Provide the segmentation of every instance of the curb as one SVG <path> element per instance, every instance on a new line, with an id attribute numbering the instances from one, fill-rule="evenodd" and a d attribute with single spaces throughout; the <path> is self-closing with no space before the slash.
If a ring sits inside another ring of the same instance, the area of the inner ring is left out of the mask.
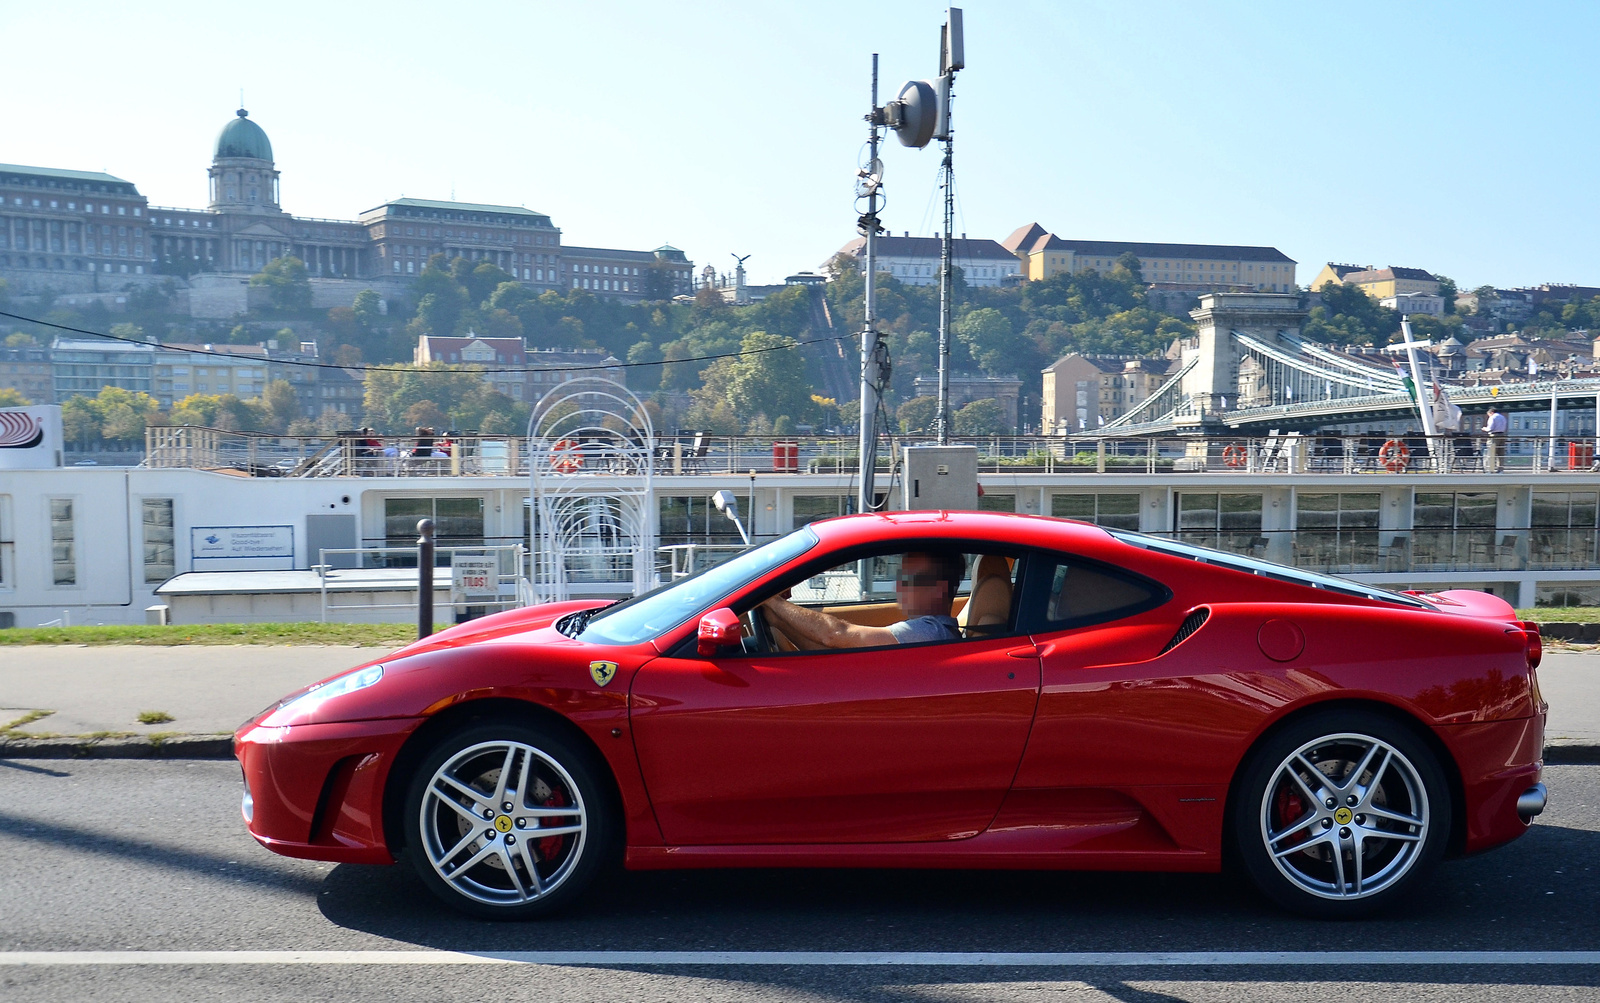
<path id="1" fill-rule="evenodd" d="M 45 759 L 157 759 L 220 760 L 233 758 L 231 736 L 177 735 L 158 740 L 140 736 L 128 737 L 7 739 L 0 742 L 0 759 L 30 758 Z"/>
<path id="2" fill-rule="evenodd" d="M 1589 743 L 1564 743 L 1546 746 L 1544 753 L 1544 764 L 1549 765 L 1600 765 L 1600 745 Z"/>

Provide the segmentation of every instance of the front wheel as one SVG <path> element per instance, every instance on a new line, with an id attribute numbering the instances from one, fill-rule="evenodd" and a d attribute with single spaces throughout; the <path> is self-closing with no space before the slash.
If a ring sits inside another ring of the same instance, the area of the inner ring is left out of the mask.
<path id="1" fill-rule="evenodd" d="M 1316 918 L 1352 918 L 1382 911 L 1422 879 L 1444 854 L 1452 817 L 1449 786 L 1433 751 L 1407 727 L 1380 715 L 1356 711 L 1336 711 L 1312 715 L 1290 725 L 1266 742 L 1246 764 L 1232 809 L 1231 825 L 1239 857 L 1254 883 L 1269 897 L 1286 908 Z"/>
<path id="2" fill-rule="evenodd" d="M 552 913 L 570 905 L 608 862 L 620 831 L 595 755 L 568 737 L 522 723 L 506 721 L 474 725 L 445 737 L 421 762 L 408 790 L 406 813 L 408 857 L 428 888 L 454 909 L 482 918 L 525 919 Z"/>

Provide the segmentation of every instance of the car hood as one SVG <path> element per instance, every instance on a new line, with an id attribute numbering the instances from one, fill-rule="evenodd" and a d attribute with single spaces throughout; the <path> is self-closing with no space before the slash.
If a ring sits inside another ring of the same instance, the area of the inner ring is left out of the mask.
<path id="1" fill-rule="evenodd" d="M 291 692 L 250 718 L 244 725 L 269 727 L 426 714 L 434 705 L 473 688 L 483 665 L 527 666 L 537 664 L 539 681 L 551 683 L 548 673 L 554 669 L 562 682 L 596 688 L 587 670 L 597 646 L 570 639 L 555 629 L 554 622 L 571 612 L 606 605 L 604 601 L 586 600 L 541 605 L 504 612 L 461 624 Z M 379 664 L 385 669 L 382 680 L 370 687 L 311 705 L 293 705 L 302 697 L 345 675 Z"/>

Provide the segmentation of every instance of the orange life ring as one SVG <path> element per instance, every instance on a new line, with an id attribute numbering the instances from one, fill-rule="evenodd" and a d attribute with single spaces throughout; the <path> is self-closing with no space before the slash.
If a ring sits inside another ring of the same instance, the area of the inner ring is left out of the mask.
<path id="1" fill-rule="evenodd" d="M 1383 444 L 1379 451 L 1378 457 L 1381 464 L 1389 471 L 1397 473 L 1406 469 L 1409 463 L 1411 452 L 1408 446 L 1403 442 L 1397 439 L 1390 439 Z"/>
<path id="2" fill-rule="evenodd" d="M 1232 444 L 1225 447 L 1222 452 L 1222 457 L 1227 467 L 1236 468 L 1244 466 L 1247 461 L 1247 450 L 1243 445 Z"/>
<path id="3" fill-rule="evenodd" d="M 562 439 L 553 444 L 551 454 L 551 465 L 554 470 L 563 473 L 572 473 L 582 468 L 584 461 L 581 445 L 569 439 Z"/>

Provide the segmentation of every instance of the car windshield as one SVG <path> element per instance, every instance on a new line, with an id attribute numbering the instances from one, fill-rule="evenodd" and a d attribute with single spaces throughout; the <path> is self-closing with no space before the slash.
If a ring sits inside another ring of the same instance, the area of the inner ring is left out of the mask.
<path id="1" fill-rule="evenodd" d="M 1295 584 L 1380 601 L 1427 609 L 1434 608 L 1416 597 L 1371 586 L 1352 580 L 1272 563 L 1248 557 L 1130 531 L 1109 530 L 1110 535 L 1121 541 L 1138 547 Z"/>
<path id="2" fill-rule="evenodd" d="M 670 583 L 643 595 L 603 610 L 588 621 L 578 637 L 599 643 L 633 644 L 656 637 L 679 626 L 692 617 L 707 610 L 724 597 L 747 585 L 771 570 L 805 553 L 819 541 L 815 533 L 805 528 L 706 570 Z"/>

